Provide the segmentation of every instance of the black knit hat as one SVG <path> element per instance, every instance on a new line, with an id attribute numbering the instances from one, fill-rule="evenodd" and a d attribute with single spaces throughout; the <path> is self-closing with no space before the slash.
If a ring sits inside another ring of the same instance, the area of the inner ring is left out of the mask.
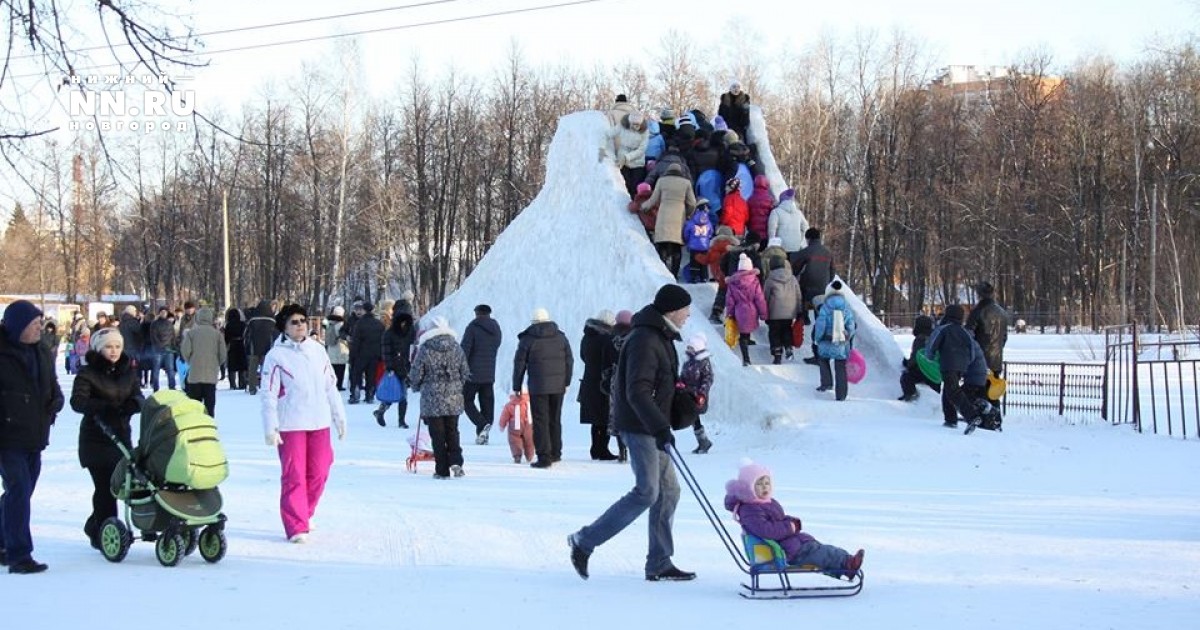
<path id="1" fill-rule="evenodd" d="M 806 230 L 805 235 L 804 234 L 806 240 L 820 240 L 822 235 L 820 230 L 814 227 L 810 227 L 810 228 Z"/>
<path id="2" fill-rule="evenodd" d="M 961 324 L 964 320 L 965 312 L 963 306 L 959 304 L 951 304 L 946 307 L 944 319 Z"/>
<path id="3" fill-rule="evenodd" d="M 975 289 L 980 296 L 985 297 L 992 297 L 995 293 L 995 288 L 989 281 L 983 281 L 976 285 Z"/>
<path id="4" fill-rule="evenodd" d="M 660 313 L 665 314 L 682 309 L 690 305 L 692 301 L 690 294 L 683 288 L 676 284 L 666 284 L 657 291 L 653 303 L 654 309 Z"/>
<path id="5" fill-rule="evenodd" d="M 486 304 L 479 304 L 474 308 L 474 312 L 478 315 L 490 315 L 492 311 L 491 307 Z"/>
<path id="6" fill-rule="evenodd" d="M 298 314 L 307 317 L 307 312 L 303 307 L 297 304 L 288 304 L 282 308 L 275 316 L 275 324 L 278 331 L 282 333 L 286 330 L 287 324 L 291 317 Z"/>

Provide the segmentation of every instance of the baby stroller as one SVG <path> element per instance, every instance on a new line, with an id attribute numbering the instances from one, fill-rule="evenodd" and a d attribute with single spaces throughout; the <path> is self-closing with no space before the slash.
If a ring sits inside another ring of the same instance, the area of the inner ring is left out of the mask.
<path id="1" fill-rule="evenodd" d="M 216 435 L 215 421 L 204 413 L 203 403 L 192 400 L 177 390 L 161 390 L 147 400 L 142 409 L 138 447 L 132 451 L 103 423 L 100 427 L 124 455 L 111 480 L 112 494 L 124 504 L 124 518 L 110 517 L 102 523 L 99 535 L 101 552 L 109 562 L 122 562 L 134 540 L 133 528 L 141 531 L 140 540 L 155 543 L 155 556 L 163 566 L 171 567 L 198 549 L 202 558 L 210 563 L 217 563 L 225 556 L 227 545 L 224 529 L 226 518 L 222 511 L 222 498 L 216 486 L 228 476 L 228 464 Z"/>

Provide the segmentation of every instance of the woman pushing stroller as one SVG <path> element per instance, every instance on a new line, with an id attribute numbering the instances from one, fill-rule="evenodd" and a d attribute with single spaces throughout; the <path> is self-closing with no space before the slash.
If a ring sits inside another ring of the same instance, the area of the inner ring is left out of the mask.
<path id="1" fill-rule="evenodd" d="M 118 515 L 117 502 L 110 488 L 110 479 L 123 456 L 116 444 L 106 436 L 99 424 L 103 423 L 127 448 L 131 448 L 131 416 L 140 411 L 144 398 L 140 388 L 140 376 L 131 359 L 124 351 L 123 337 L 116 328 L 103 328 L 91 336 L 90 350 L 86 354 L 86 364 L 80 370 L 74 381 L 70 402 L 71 408 L 83 415 L 80 425 L 78 453 L 81 466 L 87 469 L 93 481 L 92 510 L 83 529 L 93 548 L 100 549 L 100 529 L 105 520 Z"/>

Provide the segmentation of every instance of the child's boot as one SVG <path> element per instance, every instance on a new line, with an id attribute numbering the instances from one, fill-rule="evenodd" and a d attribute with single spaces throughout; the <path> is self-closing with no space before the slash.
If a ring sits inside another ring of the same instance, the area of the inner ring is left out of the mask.
<path id="1" fill-rule="evenodd" d="M 707 437 L 705 429 L 701 427 L 694 429 L 694 431 L 698 445 L 692 452 L 694 454 L 705 454 L 710 450 L 712 443 Z"/>
<path id="2" fill-rule="evenodd" d="M 854 555 L 847 558 L 845 566 L 845 571 L 844 575 L 849 579 L 853 580 L 862 566 L 865 554 L 863 549 L 859 549 Z"/>

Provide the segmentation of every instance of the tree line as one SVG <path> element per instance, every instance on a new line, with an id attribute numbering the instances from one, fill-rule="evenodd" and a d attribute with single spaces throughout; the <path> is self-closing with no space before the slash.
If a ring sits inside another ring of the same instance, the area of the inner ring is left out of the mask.
<path id="1" fill-rule="evenodd" d="M 704 109 L 711 115 L 729 77 L 737 77 L 764 112 L 776 161 L 811 223 L 822 228 L 847 281 L 879 312 L 908 314 L 970 299 L 968 287 L 983 279 L 995 284 L 1000 300 L 1031 323 L 1102 326 L 1134 319 L 1176 328 L 1196 321 L 1200 282 L 1200 60 L 1194 40 L 1160 47 L 1125 65 L 1097 57 L 1057 70 L 1043 54 L 1012 61 L 1008 74 L 965 92 L 937 82 L 938 73 L 916 43 L 903 37 L 823 39 L 802 50 L 768 58 L 746 47 L 713 51 L 672 30 L 643 62 L 589 69 L 530 64 L 515 44 L 489 78 L 429 70 L 413 60 L 390 98 L 365 98 L 353 48 L 339 49 L 336 62 L 307 67 L 300 76 L 246 104 L 237 114 L 214 114 L 188 134 L 156 134 L 126 144 L 81 137 L 70 145 L 27 139 L 40 167 L 28 177 L 31 191 L 0 242 L 5 292 L 132 293 L 171 303 L 192 297 L 218 302 L 223 294 L 222 202 L 228 207 L 232 301 L 241 306 L 265 297 L 295 300 L 322 309 L 356 295 L 376 300 L 409 287 L 422 307 L 432 306 L 456 287 L 542 185 L 547 149 L 560 116 L 583 109 L 607 109 L 619 91 L 644 111 Z"/>

